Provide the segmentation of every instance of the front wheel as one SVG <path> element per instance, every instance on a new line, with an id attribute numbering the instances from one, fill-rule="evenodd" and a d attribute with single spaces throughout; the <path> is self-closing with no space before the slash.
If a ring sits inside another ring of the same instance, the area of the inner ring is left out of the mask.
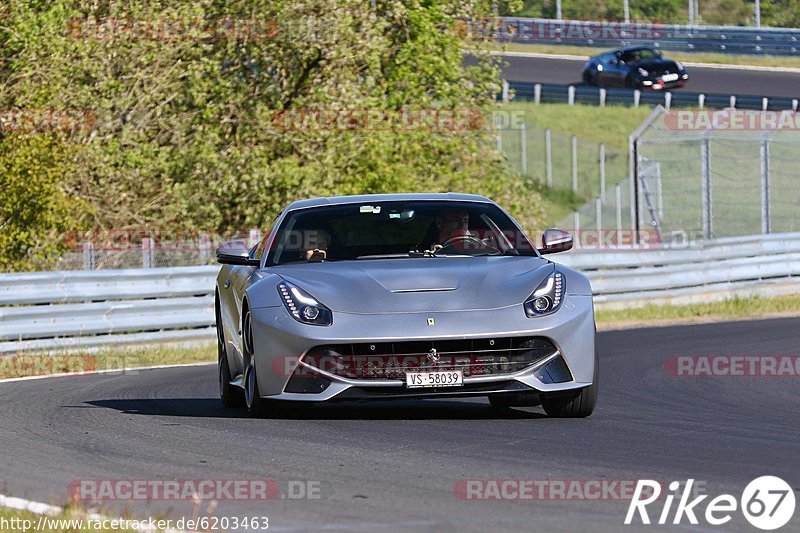
<path id="1" fill-rule="evenodd" d="M 245 373 L 245 401 L 248 411 L 252 416 L 260 418 L 266 416 L 266 401 L 260 396 L 255 366 L 252 362 L 248 367 Z"/>
<path id="2" fill-rule="evenodd" d="M 550 398 L 542 398 L 542 406 L 549 417 L 561 418 L 584 418 L 590 416 L 593 412 L 596 405 L 598 393 L 598 386 L 596 382 L 591 385 L 582 389 L 576 394 L 564 397 Z"/>

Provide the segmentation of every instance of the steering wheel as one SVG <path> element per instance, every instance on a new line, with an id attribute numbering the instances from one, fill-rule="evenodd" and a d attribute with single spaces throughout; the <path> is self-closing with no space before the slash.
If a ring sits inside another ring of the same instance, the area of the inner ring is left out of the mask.
<path id="1" fill-rule="evenodd" d="M 446 240 L 442 245 L 442 249 L 445 249 L 453 245 L 458 242 L 462 242 L 463 240 L 464 246 L 462 247 L 467 248 L 466 243 L 474 244 L 477 248 L 481 248 L 485 247 L 485 243 L 477 238 L 470 235 L 459 235 Z"/>

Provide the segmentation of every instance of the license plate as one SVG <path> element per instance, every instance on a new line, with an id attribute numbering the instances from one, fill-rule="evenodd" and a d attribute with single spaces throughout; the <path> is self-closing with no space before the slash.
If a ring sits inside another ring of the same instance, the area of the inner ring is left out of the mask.
<path id="1" fill-rule="evenodd" d="M 662 76 L 662 81 L 667 82 L 674 81 L 678 79 L 678 74 L 667 74 Z"/>
<path id="2" fill-rule="evenodd" d="M 406 373 L 406 384 L 408 388 L 433 387 L 442 387 L 463 386 L 463 371 L 459 370 L 457 371 L 438 371 L 411 373 Z"/>

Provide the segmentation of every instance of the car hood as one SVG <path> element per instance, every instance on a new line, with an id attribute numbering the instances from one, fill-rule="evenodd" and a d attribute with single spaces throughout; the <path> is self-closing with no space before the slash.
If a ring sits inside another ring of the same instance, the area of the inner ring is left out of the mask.
<path id="1" fill-rule="evenodd" d="M 552 263 L 539 257 L 502 256 L 498 257 L 451 257 L 350 261 L 322 263 L 299 263 L 274 267 L 269 270 L 303 289 L 335 312 L 363 313 L 424 312 L 491 309 L 523 303 L 554 268 Z"/>
<path id="2" fill-rule="evenodd" d="M 631 66 L 644 69 L 653 74 L 663 74 L 669 71 L 669 73 L 678 73 L 680 70 L 677 65 L 673 60 L 663 59 L 648 61 L 630 64 Z"/>

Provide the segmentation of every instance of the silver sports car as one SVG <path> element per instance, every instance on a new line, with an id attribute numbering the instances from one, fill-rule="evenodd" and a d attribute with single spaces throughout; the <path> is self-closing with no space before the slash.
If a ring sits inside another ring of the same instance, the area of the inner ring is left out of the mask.
<path id="1" fill-rule="evenodd" d="M 591 414 L 596 404 L 598 371 L 592 293 L 586 276 L 545 259 L 541 255 L 571 249 L 573 237 L 561 230 L 546 230 L 539 250 L 503 208 L 483 196 L 450 193 L 371 195 L 301 200 L 288 205 L 261 241 L 249 250 L 241 241 L 219 248 L 216 259 L 223 264 L 217 279 L 216 296 L 220 396 L 225 406 L 245 404 L 252 415 L 263 416 L 292 402 L 484 396 L 497 408 L 541 405 L 549 416 L 584 417 Z"/>

